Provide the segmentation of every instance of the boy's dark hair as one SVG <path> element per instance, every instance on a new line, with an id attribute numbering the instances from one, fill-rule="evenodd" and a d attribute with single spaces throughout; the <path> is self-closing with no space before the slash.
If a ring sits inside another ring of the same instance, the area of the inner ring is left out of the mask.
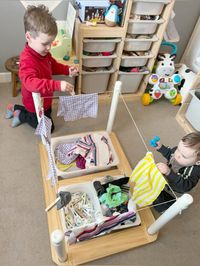
<path id="1" fill-rule="evenodd" d="M 188 147 L 193 147 L 197 152 L 197 158 L 199 161 L 200 157 L 200 132 L 194 132 L 190 133 L 186 135 L 182 138 L 183 143 Z"/>
<path id="2" fill-rule="evenodd" d="M 24 15 L 24 22 L 25 34 L 28 30 L 30 32 L 33 37 L 34 38 L 38 36 L 39 32 L 54 36 L 58 35 L 57 34 L 57 26 L 56 21 L 52 14 L 53 13 L 50 13 L 48 8 L 44 5 L 35 6 L 29 5 Z"/>

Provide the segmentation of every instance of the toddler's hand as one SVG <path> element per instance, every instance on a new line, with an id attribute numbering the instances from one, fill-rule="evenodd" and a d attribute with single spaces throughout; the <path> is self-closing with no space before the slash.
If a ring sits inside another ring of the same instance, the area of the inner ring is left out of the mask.
<path id="1" fill-rule="evenodd" d="M 154 147 L 156 148 L 156 150 L 160 149 L 162 145 L 160 141 L 157 141 L 156 144 L 158 146 Z"/>
<path id="2" fill-rule="evenodd" d="M 79 67 L 77 66 L 72 66 L 70 67 L 69 68 L 69 76 L 74 77 L 72 76 L 76 76 L 79 72 Z"/>
<path id="3" fill-rule="evenodd" d="M 167 167 L 169 166 L 164 163 L 157 163 L 156 165 L 159 170 L 162 174 L 169 175 L 170 171 L 171 171 L 169 167 Z"/>
<path id="4" fill-rule="evenodd" d="M 61 91 L 63 92 L 67 92 L 71 95 L 72 95 L 76 94 L 74 92 L 74 86 L 68 82 L 64 81 L 61 81 Z"/>

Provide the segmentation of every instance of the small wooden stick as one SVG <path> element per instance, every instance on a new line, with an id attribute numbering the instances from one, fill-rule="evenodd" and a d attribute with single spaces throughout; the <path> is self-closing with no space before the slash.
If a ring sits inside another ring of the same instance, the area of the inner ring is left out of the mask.
<path id="1" fill-rule="evenodd" d="M 59 198 L 55 198 L 57 199 L 49 205 L 45 210 L 47 212 L 53 208 L 57 203 L 60 199 L 60 197 L 57 197 Z"/>

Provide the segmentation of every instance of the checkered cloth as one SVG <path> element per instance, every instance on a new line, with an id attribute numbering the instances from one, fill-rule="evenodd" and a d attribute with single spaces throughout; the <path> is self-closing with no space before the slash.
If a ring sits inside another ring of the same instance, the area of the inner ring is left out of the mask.
<path id="1" fill-rule="evenodd" d="M 47 148 L 48 157 L 48 161 L 49 165 L 48 170 L 48 174 L 47 178 L 51 180 L 52 187 L 53 186 L 56 184 L 57 180 L 57 175 L 55 166 L 51 149 L 51 128 L 52 124 L 51 119 L 50 119 L 44 115 L 43 115 L 35 131 L 35 134 L 41 136 L 45 142 L 46 150 Z"/>
<path id="2" fill-rule="evenodd" d="M 60 96 L 59 99 L 58 109 L 57 116 L 64 116 L 64 120 L 67 121 L 72 121 L 88 117 L 96 118 L 97 117 L 98 107 L 98 95 L 99 94 L 96 93 L 92 94 L 85 94 L 70 96 Z"/>

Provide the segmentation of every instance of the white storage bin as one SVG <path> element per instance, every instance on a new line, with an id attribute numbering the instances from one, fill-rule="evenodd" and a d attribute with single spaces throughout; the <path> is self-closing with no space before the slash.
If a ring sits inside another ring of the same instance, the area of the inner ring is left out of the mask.
<path id="1" fill-rule="evenodd" d="M 101 223 L 104 219 L 101 209 L 101 207 L 98 199 L 97 194 L 92 182 L 86 182 L 82 183 L 79 183 L 65 186 L 61 186 L 58 190 L 59 193 L 61 191 L 73 193 L 78 192 L 83 192 L 87 194 L 91 201 L 93 205 L 94 211 L 95 221 L 91 223 L 86 224 L 78 227 L 75 227 L 71 229 L 74 233 L 76 235 L 87 229 L 91 228 L 97 223 Z M 70 230 L 66 227 L 65 214 L 65 208 L 62 208 L 59 212 L 61 220 L 61 223 L 64 233 Z"/>
<path id="2" fill-rule="evenodd" d="M 126 67 L 130 67 L 145 66 L 146 62 L 147 64 L 148 59 L 152 58 L 153 56 L 153 55 L 151 52 L 150 54 L 142 56 L 138 56 L 136 55 L 134 56 L 122 55 L 121 64 L 121 66 Z"/>
<path id="3" fill-rule="evenodd" d="M 55 163 L 55 155 L 54 152 L 57 145 L 67 143 L 74 143 L 77 139 L 89 134 L 95 133 L 103 135 L 108 139 L 108 142 L 111 148 L 111 151 L 113 155 L 113 162 L 108 165 L 102 166 L 96 166 L 89 168 L 85 169 L 81 169 L 77 167 L 74 166 L 74 167 L 69 168 L 69 170 L 65 172 L 62 171 L 57 168 L 56 163 L 55 165 L 56 169 L 57 176 L 59 176 L 63 178 L 69 178 L 77 176 L 85 175 L 90 173 L 99 171 L 111 168 L 111 167 L 116 166 L 119 162 L 119 160 L 114 148 L 114 147 L 108 133 L 105 131 L 99 131 L 95 132 L 89 132 L 71 135 L 58 137 L 51 138 L 51 150 L 53 155 L 54 163 Z"/>
<path id="4" fill-rule="evenodd" d="M 84 39 L 83 42 L 83 50 L 87 52 L 113 52 L 115 50 L 116 46 L 116 44 L 120 42 L 122 40 L 120 39 Z"/>
<path id="5" fill-rule="evenodd" d="M 81 92 L 84 93 L 104 93 L 107 89 L 110 76 L 114 71 L 115 70 L 111 70 L 107 71 L 98 71 L 92 72 L 82 71 L 82 85 Z"/>
<path id="6" fill-rule="evenodd" d="M 191 124 L 197 131 L 200 131 L 200 119 L 199 115 L 200 111 L 200 89 L 196 90 L 191 90 L 189 91 L 192 96 L 192 99 L 187 110 L 185 115 L 187 119 Z"/>
<path id="7" fill-rule="evenodd" d="M 139 86 L 144 75 L 149 73 L 148 71 L 142 72 L 124 72 L 120 71 L 118 81 L 119 79 L 122 83 L 122 93 L 133 93 L 137 92 Z"/>
<path id="8" fill-rule="evenodd" d="M 158 41 L 158 37 L 155 35 L 151 38 L 136 38 L 138 39 L 130 38 L 125 38 L 124 49 L 126 51 L 148 51 L 150 49 L 152 42 Z"/>
<path id="9" fill-rule="evenodd" d="M 154 20 L 145 20 L 129 19 L 127 32 L 131 34 L 154 34 L 156 30 L 158 25 L 163 23 L 164 21 L 164 19 Z"/>
<path id="10" fill-rule="evenodd" d="M 164 5 L 171 2 L 170 0 L 134 0 L 132 7 L 131 13 L 141 15 L 160 15 L 162 12 Z"/>
<path id="11" fill-rule="evenodd" d="M 83 55 L 82 58 L 82 65 L 86 67 L 107 67 L 111 66 L 113 59 L 116 58 L 116 54 L 112 54 L 114 55 L 106 56 L 89 56 Z"/>

